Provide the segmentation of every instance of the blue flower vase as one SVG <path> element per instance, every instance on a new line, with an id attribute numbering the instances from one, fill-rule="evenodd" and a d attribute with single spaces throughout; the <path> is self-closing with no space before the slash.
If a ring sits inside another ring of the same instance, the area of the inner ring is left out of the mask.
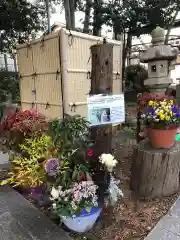
<path id="1" fill-rule="evenodd" d="M 65 226 L 71 230 L 75 232 L 77 232 L 82 233 L 90 230 L 93 226 L 97 220 L 100 215 L 102 208 L 96 207 L 92 207 L 90 212 L 87 212 L 84 208 L 77 216 L 65 217 L 61 216 L 61 219 Z"/>

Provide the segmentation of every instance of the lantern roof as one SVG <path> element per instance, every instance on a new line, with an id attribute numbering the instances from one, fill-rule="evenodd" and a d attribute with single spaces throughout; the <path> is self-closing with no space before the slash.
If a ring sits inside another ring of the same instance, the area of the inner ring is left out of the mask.
<path id="1" fill-rule="evenodd" d="M 146 51 L 141 54 L 140 58 L 141 62 L 147 63 L 153 61 L 165 60 L 169 60 L 171 61 L 175 59 L 176 59 L 177 56 L 179 51 L 178 48 L 167 45 L 164 44 L 165 38 L 165 31 L 164 29 L 160 27 L 155 27 L 157 28 L 153 30 L 151 35 L 152 37 L 152 44 Z"/>

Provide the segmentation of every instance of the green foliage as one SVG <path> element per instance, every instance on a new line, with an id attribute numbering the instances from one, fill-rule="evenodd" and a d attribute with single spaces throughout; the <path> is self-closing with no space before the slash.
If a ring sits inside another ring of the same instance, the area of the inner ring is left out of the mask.
<path id="1" fill-rule="evenodd" d="M 11 171 L 8 174 L 8 178 L 0 183 L 3 185 L 9 183 L 13 185 L 14 187 L 18 186 L 25 187 L 34 187 L 39 186 L 44 182 L 46 174 L 45 173 L 44 162 L 49 158 L 56 156 L 56 153 L 54 145 L 52 141 L 51 137 L 44 135 L 42 136 L 33 138 L 25 139 L 24 143 L 20 145 L 20 147 L 22 154 L 16 155 L 18 154 L 12 154 L 10 157 L 10 161 L 12 165 Z"/>
<path id="2" fill-rule="evenodd" d="M 2 52 L 9 51 L 7 52 L 12 52 L 12 48 L 14 48 L 18 42 L 18 44 L 35 37 L 37 32 L 40 30 L 43 30 L 44 23 L 45 9 L 40 5 L 33 5 L 30 1 L 22 0 L 10 0 L 6 1 L 1 1 L 0 4 L 1 19 L 0 24 L 0 29 L 1 33 L 0 38 L 0 51 Z"/>
<path id="3" fill-rule="evenodd" d="M 72 116 L 66 115 L 64 119 L 60 120 L 56 120 L 51 123 L 49 130 L 49 134 L 52 138 L 57 149 L 60 163 L 61 167 L 60 170 L 60 174 L 56 182 L 57 184 L 61 183 L 65 187 L 69 186 L 73 181 L 77 181 L 81 179 L 81 180 L 85 178 L 89 178 L 88 171 L 87 153 L 89 149 L 92 145 L 90 138 L 90 134 L 88 126 L 88 122 L 83 118 L 79 116 Z"/>
<path id="4" fill-rule="evenodd" d="M 167 27 L 173 18 L 173 13 L 178 9 L 179 5 L 179 0 L 145 0 L 141 1 L 137 0 L 131 0 L 123 1 L 115 0 L 113 1 L 109 1 L 105 6 L 104 22 L 108 23 L 111 27 L 112 25 L 114 29 L 118 34 L 122 33 L 127 32 L 135 36 L 139 36 L 142 34 L 151 33 L 152 30 L 158 25 L 162 27 Z"/>
<path id="5" fill-rule="evenodd" d="M 86 157 L 87 149 L 92 146 L 92 144 L 90 140 L 90 135 L 88 126 L 88 122 L 83 118 L 79 116 L 71 116 L 67 115 L 61 120 L 56 120 L 54 121 L 50 124 L 49 133 L 53 140 L 55 145 L 56 145 L 59 153 L 60 158 L 63 159 L 61 158 L 69 159 L 69 156 L 72 156 L 71 161 L 73 160 L 78 161 L 78 163 L 82 162 Z"/>
<path id="6" fill-rule="evenodd" d="M 26 154 L 31 158 L 34 160 L 44 159 L 44 160 L 48 158 L 53 157 L 57 154 L 56 153 L 55 147 L 50 136 L 43 135 L 43 136 L 27 139 L 25 139 L 23 144 L 20 144 L 20 148 L 22 152 L 22 153 Z"/>
<path id="7" fill-rule="evenodd" d="M 17 73 L 13 72 L 8 72 L 1 70 L 0 73 L 0 100 L 1 102 L 5 102 L 10 93 L 12 97 L 13 102 L 14 101 L 19 101 L 20 97 L 19 86 L 19 78 Z"/>
<path id="8" fill-rule="evenodd" d="M 148 73 L 147 69 L 143 66 L 139 64 L 135 64 L 137 65 L 131 65 L 127 66 L 125 71 L 126 81 L 126 85 L 132 85 L 134 90 L 141 92 L 143 91 L 144 87 L 144 80 L 148 78 Z"/>

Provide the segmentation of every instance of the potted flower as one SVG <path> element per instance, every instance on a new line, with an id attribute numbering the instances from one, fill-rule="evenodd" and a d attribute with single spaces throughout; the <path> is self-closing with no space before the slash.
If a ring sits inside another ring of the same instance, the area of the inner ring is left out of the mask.
<path id="1" fill-rule="evenodd" d="M 88 167 L 82 165 L 76 165 L 66 181 L 71 184 L 66 184 L 64 181 L 58 181 L 64 184 L 62 184 L 52 188 L 51 193 L 52 206 L 54 211 L 60 218 L 65 225 L 70 229 L 77 232 L 84 232 L 90 230 L 93 226 L 100 214 L 103 206 L 102 202 L 100 200 L 100 195 L 99 193 L 102 189 L 101 185 L 98 181 L 94 182 L 91 177 L 90 168 L 88 173 Z M 104 204 L 108 204 L 110 203 L 114 205 L 123 195 L 122 191 L 118 187 L 119 183 L 113 176 L 113 170 L 117 163 L 117 160 L 110 154 L 103 154 L 99 157 L 99 161 L 103 170 L 108 174 L 110 174 L 110 183 L 106 192 L 105 193 Z M 63 180 L 67 170 L 69 174 L 69 168 L 66 162 L 66 168 L 60 167 L 60 175 L 62 180 Z"/>
<path id="2" fill-rule="evenodd" d="M 63 186 L 57 186 L 55 189 L 53 186 L 51 193 L 52 206 L 57 215 L 61 218 L 62 222 L 70 229 L 77 232 L 84 232 L 90 230 L 96 221 L 100 214 L 101 210 L 98 205 L 97 191 L 97 187 L 93 181 L 83 181 L 78 183 L 74 183 L 67 189 L 63 188 Z"/>
<path id="3" fill-rule="evenodd" d="M 50 126 L 49 131 L 50 135 L 52 138 L 57 149 L 59 162 L 52 160 L 48 160 L 45 165 L 46 172 L 48 176 L 54 176 L 54 186 L 50 188 L 50 198 L 52 202 L 52 208 L 65 225 L 70 229 L 77 232 L 84 232 L 91 229 L 100 214 L 102 209 L 106 203 L 114 204 L 122 195 L 122 191 L 118 188 L 119 183 L 113 176 L 113 171 L 117 163 L 116 159 L 110 154 L 102 154 L 99 158 L 99 163 L 94 154 L 95 150 L 93 149 L 94 145 L 91 141 L 90 132 L 87 121 L 81 117 L 75 116 L 70 116 L 66 115 L 64 119 L 53 121 Z M 99 164 L 94 164 L 95 162 Z"/>
<path id="4" fill-rule="evenodd" d="M 179 107 L 174 100 L 166 98 L 161 99 L 157 99 L 153 98 L 155 99 L 146 99 L 141 106 L 141 119 L 144 120 L 147 130 L 147 136 L 149 140 L 151 145 L 155 148 L 170 148 L 174 145 L 175 139 L 175 137 L 177 133 L 178 126 L 180 122 L 180 109 Z"/>

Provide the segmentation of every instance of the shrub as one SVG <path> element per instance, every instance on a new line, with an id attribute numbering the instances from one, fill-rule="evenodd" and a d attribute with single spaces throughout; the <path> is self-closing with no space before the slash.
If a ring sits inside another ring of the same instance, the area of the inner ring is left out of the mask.
<path id="1" fill-rule="evenodd" d="M 37 159 L 18 157 L 16 157 L 11 161 L 12 165 L 11 171 L 8 174 L 8 175 L 7 179 L 3 180 L 1 183 L 1 185 L 10 184 L 14 187 L 20 186 L 22 188 L 29 188 L 41 186 L 44 181 L 45 177 L 45 173 L 44 168 L 38 161 Z"/>
<path id="2" fill-rule="evenodd" d="M 144 80 L 147 79 L 148 75 L 148 72 L 145 67 L 139 64 L 135 64 L 137 65 L 131 65 L 127 66 L 125 71 L 126 77 L 126 85 L 132 85 L 133 90 L 135 90 L 139 92 L 143 92 L 144 88 Z"/>
<path id="3" fill-rule="evenodd" d="M 66 115 L 64 119 L 51 122 L 49 130 L 49 134 L 52 138 L 58 150 L 59 154 L 59 158 L 63 159 L 70 160 L 71 163 L 78 164 L 83 163 L 87 156 L 88 151 L 92 146 L 93 145 L 90 139 L 90 132 L 88 126 L 88 122 L 83 118 L 79 116 L 72 116 Z"/>
<path id="4" fill-rule="evenodd" d="M 44 164 L 49 158 L 56 157 L 56 152 L 52 141 L 50 137 L 45 135 L 44 135 L 40 137 L 35 137 L 27 139 L 24 140 L 24 143 L 19 146 L 22 154 L 16 154 L 12 155 L 10 161 L 12 165 L 12 166 L 8 174 L 8 178 L 0 183 L 3 185 L 9 183 L 13 185 L 14 187 L 18 186 L 26 188 L 39 186 L 44 183 L 46 176 L 46 170 L 44 166 Z"/>
<path id="5" fill-rule="evenodd" d="M 6 143 L 8 148 L 17 150 L 18 152 L 19 146 L 22 142 L 23 142 L 25 138 L 29 138 L 33 137 L 40 136 L 47 130 L 48 126 L 48 124 L 45 118 L 45 116 L 39 113 L 35 110 L 31 110 L 21 111 L 21 110 L 8 116 L 3 120 L 1 124 L 2 128 L 4 134 L 7 139 Z"/>

